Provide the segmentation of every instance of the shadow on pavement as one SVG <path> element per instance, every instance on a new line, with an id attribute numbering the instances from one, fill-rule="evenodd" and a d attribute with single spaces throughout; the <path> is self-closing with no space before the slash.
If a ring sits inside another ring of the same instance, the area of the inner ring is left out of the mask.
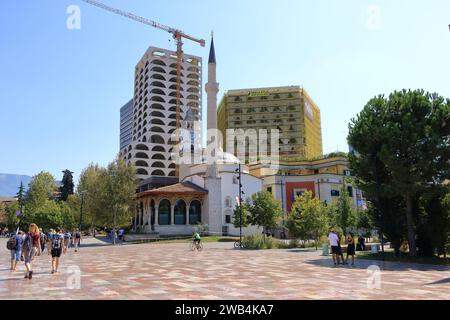
<path id="1" fill-rule="evenodd" d="M 399 262 L 385 261 L 362 259 L 355 258 L 355 265 L 351 267 L 351 260 L 349 260 L 349 264 L 343 265 L 334 266 L 333 261 L 331 255 L 327 258 L 323 257 L 324 258 L 319 259 L 304 261 L 306 263 L 322 267 L 330 268 L 343 269 L 366 269 L 371 266 L 376 265 L 382 270 L 391 271 L 405 271 L 409 270 L 426 271 L 450 271 L 450 267 L 444 266 L 425 264 Z"/>
<path id="2" fill-rule="evenodd" d="M 446 279 L 439 280 L 431 283 L 426 284 L 426 285 L 430 285 L 445 284 L 450 283 L 450 278 L 446 278 Z"/>

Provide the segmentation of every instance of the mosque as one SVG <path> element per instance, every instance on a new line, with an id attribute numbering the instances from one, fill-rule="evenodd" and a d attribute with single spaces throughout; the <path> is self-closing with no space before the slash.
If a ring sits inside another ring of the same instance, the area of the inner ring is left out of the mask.
<path id="1" fill-rule="evenodd" d="M 136 232 L 153 233 L 163 236 L 192 234 L 201 225 L 205 227 L 205 232 L 212 235 L 239 235 L 240 229 L 233 226 L 233 213 L 238 203 L 239 183 L 245 186 L 245 194 L 241 197 L 244 202 L 253 195 L 263 189 L 263 180 L 250 174 L 249 166 L 239 164 L 239 160 L 233 155 L 223 152 L 218 143 L 211 142 L 208 138 L 208 144 L 215 150 L 208 156 L 198 143 L 195 147 L 194 154 L 201 156 L 201 162 L 194 164 L 179 164 L 178 183 L 151 189 L 137 193 L 138 209 L 133 221 L 133 226 Z M 208 63 L 208 81 L 206 85 L 207 101 L 207 128 L 209 133 L 217 129 L 217 95 L 219 91 L 219 85 L 216 79 L 216 60 L 213 38 L 211 44 Z M 188 110 L 182 124 L 183 128 L 194 128 L 196 119 Z M 261 233 L 262 229 L 255 226 L 251 226 L 242 228 L 242 235 Z M 241 181 L 238 177 L 239 167 L 241 172 Z M 154 186 L 157 179 L 153 179 Z"/>

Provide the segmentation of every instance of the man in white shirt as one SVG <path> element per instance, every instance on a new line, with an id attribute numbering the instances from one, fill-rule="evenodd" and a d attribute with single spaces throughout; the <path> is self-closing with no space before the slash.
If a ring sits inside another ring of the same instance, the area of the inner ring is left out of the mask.
<path id="1" fill-rule="evenodd" d="M 339 241 L 337 234 L 336 235 L 335 231 L 333 227 L 330 231 L 330 232 L 328 237 L 332 252 L 332 256 L 335 267 L 337 264 L 337 256 L 339 253 L 338 241 Z"/>

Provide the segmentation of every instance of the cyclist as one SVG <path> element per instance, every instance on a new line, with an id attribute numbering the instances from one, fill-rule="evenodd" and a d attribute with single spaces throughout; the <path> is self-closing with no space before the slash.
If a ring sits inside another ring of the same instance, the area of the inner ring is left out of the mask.
<path id="1" fill-rule="evenodd" d="M 198 232 L 194 232 L 193 238 L 193 242 L 195 245 L 197 249 L 200 246 L 201 238 L 200 234 Z"/>

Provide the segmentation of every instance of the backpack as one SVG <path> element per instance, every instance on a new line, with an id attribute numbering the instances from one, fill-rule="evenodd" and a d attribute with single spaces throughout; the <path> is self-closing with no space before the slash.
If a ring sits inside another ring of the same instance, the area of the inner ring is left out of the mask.
<path id="1" fill-rule="evenodd" d="M 11 237 L 7 242 L 7 249 L 10 250 L 15 250 L 17 246 L 17 240 L 15 235 Z"/>
<path id="2" fill-rule="evenodd" d="M 53 249 L 57 249 L 61 248 L 61 240 L 62 240 L 60 236 L 61 235 L 55 234 L 53 236 L 52 243 L 52 247 Z"/>

